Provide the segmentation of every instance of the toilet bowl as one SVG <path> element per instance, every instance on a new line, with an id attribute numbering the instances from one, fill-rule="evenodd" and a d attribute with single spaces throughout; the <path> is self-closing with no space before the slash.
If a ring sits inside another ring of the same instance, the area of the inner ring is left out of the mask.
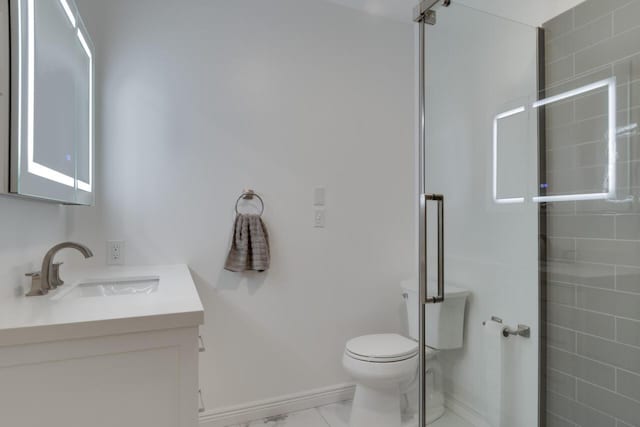
<path id="1" fill-rule="evenodd" d="M 401 427 L 401 395 L 415 380 L 418 370 L 418 347 L 417 342 L 396 334 L 378 334 L 358 337 L 351 340 L 346 344 L 343 360 L 343 366 L 357 384 L 350 419 L 350 427 Z"/>
<path id="2" fill-rule="evenodd" d="M 379 334 L 367 335 L 351 339 L 347 342 L 343 356 L 343 366 L 357 384 L 349 423 L 349 427 L 401 427 L 402 412 L 401 408 L 402 394 L 416 393 L 418 372 L 418 290 L 417 281 L 407 281 L 402 283 L 403 295 L 405 299 L 409 324 L 409 338 L 396 334 Z M 462 348 L 465 305 L 469 292 L 448 285 L 445 295 L 445 301 L 441 304 L 428 306 L 425 322 L 427 333 L 426 361 L 427 393 L 425 397 L 425 405 L 427 409 L 427 424 L 431 424 L 445 413 L 445 405 L 442 372 L 438 358 L 439 351 Z M 418 399 L 409 398 L 409 403 Z"/>

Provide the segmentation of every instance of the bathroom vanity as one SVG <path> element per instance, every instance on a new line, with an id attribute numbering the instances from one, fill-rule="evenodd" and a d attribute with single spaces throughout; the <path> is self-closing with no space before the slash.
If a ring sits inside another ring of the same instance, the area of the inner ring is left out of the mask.
<path id="1" fill-rule="evenodd" d="M 66 284 L 44 296 L 33 298 L 20 297 L 3 303 L 0 313 L 0 425 L 15 427 L 51 426 L 78 427 L 195 427 L 198 423 L 198 413 L 201 402 L 198 387 L 198 355 L 202 348 L 197 328 L 203 323 L 203 308 L 187 265 L 126 267 L 64 272 Z"/>

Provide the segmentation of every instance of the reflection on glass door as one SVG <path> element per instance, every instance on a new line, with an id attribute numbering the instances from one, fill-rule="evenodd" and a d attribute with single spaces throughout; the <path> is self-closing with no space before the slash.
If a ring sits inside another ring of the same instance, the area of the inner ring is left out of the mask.
<path id="1" fill-rule="evenodd" d="M 444 247 L 445 301 L 440 305 L 427 305 L 428 384 L 437 384 L 427 391 L 426 405 L 427 421 L 438 412 L 438 399 L 443 401 L 445 420 L 451 419 L 450 425 L 534 427 L 538 425 L 539 353 L 540 323 L 538 257 L 538 204 L 533 201 L 538 182 L 537 109 L 533 107 L 538 87 L 537 29 L 462 6 L 454 1 L 449 8 L 439 10 L 436 25 L 427 27 L 426 62 L 426 110 L 425 192 L 444 195 Z M 436 207 L 429 204 L 427 211 L 427 267 L 429 284 L 435 284 L 438 273 Z M 441 338 L 460 332 L 460 342 L 447 343 Z M 462 323 L 456 325 L 456 307 L 462 302 Z"/>

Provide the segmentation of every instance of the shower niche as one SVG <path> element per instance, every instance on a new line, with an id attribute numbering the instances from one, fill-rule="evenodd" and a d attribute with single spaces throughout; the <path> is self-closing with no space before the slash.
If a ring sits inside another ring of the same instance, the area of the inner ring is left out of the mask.
<path id="1" fill-rule="evenodd" d="M 94 199 L 94 74 L 93 45 L 76 6 L 72 0 L 11 0 L 0 4 L 1 29 L 0 52 L 0 130 L 6 136 L 0 139 L 0 192 L 66 204 L 91 205 Z"/>

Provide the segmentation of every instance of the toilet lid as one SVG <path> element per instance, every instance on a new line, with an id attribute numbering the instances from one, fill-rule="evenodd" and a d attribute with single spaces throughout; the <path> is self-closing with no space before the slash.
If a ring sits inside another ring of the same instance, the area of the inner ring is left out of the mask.
<path id="1" fill-rule="evenodd" d="M 369 360 L 373 359 L 383 361 L 398 361 L 408 359 L 414 356 L 418 353 L 418 343 L 412 340 L 397 334 L 376 334 L 374 335 L 367 335 L 354 338 L 347 342 L 346 347 L 347 352 L 353 355 L 357 358 L 365 358 Z"/>

